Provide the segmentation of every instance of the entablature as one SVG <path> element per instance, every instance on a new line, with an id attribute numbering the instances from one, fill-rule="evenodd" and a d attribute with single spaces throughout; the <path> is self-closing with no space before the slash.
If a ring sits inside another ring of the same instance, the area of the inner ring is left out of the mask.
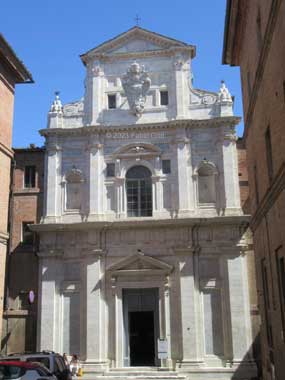
<path id="1" fill-rule="evenodd" d="M 139 131 L 155 129 L 172 129 L 184 127 L 194 128 L 226 126 L 236 126 L 240 122 L 241 118 L 234 116 L 229 116 L 225 117 L 217 117 L 209 119 L 195 120 L 196 119 L 176 120 L 166 122 L 150 123 L 139 124 L 131 125 L 98 125 L 86 126 L 75 128 L 49 128 L 40 130 L 40 134 L 45 137 L 54 136 L 65 136 L 70 135 L 79 136 L 90 135 L 96 133 L 102 134 L 105 133 L 127 131 Z"/>

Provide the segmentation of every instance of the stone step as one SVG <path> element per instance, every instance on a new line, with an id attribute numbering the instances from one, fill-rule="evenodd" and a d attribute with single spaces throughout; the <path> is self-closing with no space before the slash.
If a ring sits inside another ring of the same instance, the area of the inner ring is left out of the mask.
<path id="1" fill-rule="evenodd" d="M 127 373 L 124 375 L 111 375 L 109 374 L 99 375 L 88 373 L 90 374 L 83 375 L 83 379 L 106 380 L 118 380 L 122 379 L 131 380 L 139 380 L 137 379 L 144 380 L 183 380 L 187 377 L 186 376 L 178 375 L 148 374 L 140 374 L 142 373 L 132 374 Z"/>
<path id="2" fill-rule="evenodd" d="M 83 376 L 83 380 L 119 380 L 123 379 L 130 380 L 183 380 L 187 377 L 174 371 L 170 371 L 166 369 L 165 370 L 161 369 L 153 369 L 139 368 L 139 367 L 135 369 L 114 369 L 110 371 L 105 372 L 102 374 L 88 372 L 84 372 Z"/>

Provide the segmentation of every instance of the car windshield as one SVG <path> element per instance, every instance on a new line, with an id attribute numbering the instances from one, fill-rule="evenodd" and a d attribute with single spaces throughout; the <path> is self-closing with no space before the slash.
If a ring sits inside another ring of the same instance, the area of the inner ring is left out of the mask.
<path id="1" fill-rule="evenodd" d="M 25 373 L 25 369 L 17 366 L 9 365 L 1 365 L 0 363 L 0 380 L 11 380 L 16 379 L 20 377 Z"/>
<path id="2" fill-rule="evenodd" d="M 29 357 L 25 360 L 28 362 L 35 362 L 43 364 L 47 369 L 50 369 L 50 362 L 48 357 L 42 357 L 32 356 L 34 357 Z"/>

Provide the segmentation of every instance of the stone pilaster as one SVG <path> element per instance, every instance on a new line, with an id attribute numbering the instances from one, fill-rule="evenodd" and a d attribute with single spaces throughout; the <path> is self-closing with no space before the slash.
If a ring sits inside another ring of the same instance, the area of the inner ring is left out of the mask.
<path id="1" fill-rule="evenodd" d="M 37 342 L 38 350 L 40 351 L 46 349 L 56 351 L 61 351 L 60 341 L 61 333 L 60 309 L 59 284 L 61 280 L 61 276 L 63 275 L 62 268 L 62 262 L 60 259 L 62 252 L 52 253 L 41 252 L 37 254 L 40 258 L 39 263 L 39 289 L 38 312 Z"/>
<path id="2" fill-rule="evenodd" d="M 47 145 L 45 160 L 45 187 L 44 191 L 45 197 L 45 218 L 55 218 L 61 214 L 62 208 L 62 202 L 61 204 L 62 196 L 61 175 L 61 163 L 62 159 L 61 154 L 61 147 L 57 144 L 53 142 L 49 142 Z"/>
<path id="3" fill-rule="evenodd" d="M 195 275 L 197 269 L 195 264 L 194 251 L 190 249 L 187 249 L 178 251 L 179 257 L 180 280 L 181 298 L 181 309 L 182 331 L 182 349 L 183 357 L 181 365 L 184 367 L 198 366 L 201 362 L 200 353 L 200 348 L 202 336 L 199 325 L 200 316 L 199 307 L 198 280 Z"/>
<path id="4" fill-rule="evenodd" d="M 101 265 L 101 255 L 92 255 L 86 257 L 83 263 L 83 271 L 85 282 L 85 309 L 84 322 L 86 334 L 85 357 L 86 362 L 96 366 L 100 365 L 104 362 L 103 358 L 104 354 L 105 334 L 105 327 L 103 324 L 103 312 L 102 297 L 103 297 Z"/>
<path id="5" fill-rule="evenodd" d="M 89 220 L 97 219 L 104 213 L 103 206 L 103 171 L 103 145 L 97 142 L 95 142 L 88 146 L 89 158 Z"/>
<path id="6" fill-rule="evenodd" d="M 223 145 L 222 149 L 223 159 L 223 167 L 224 173 L 223 177 L 224 181 L 224 185 L 225 195 L 224 204 L 227 214 L 227 209 L 232 211 L 236 210 L 238 214 L 240 210 L 240 195 L 238 177 L 238 166 L 236 144 L 236 140 L 235 127 L 224 127 L 223 136 Z"/>
<path id="7" fill-rule="evenodd" d="M 177 131 L 176 143 L 177 145 L 177 171 L 178 193 L 178 199 L 179 213 L 187 212 L 190 208 L 189 200 L 192 199 L 193 192 L 189 182 L 189 164 L 190 154 L 189 149 L 190 142 L 188 138 L 186 137 L 186 133 L 185 129 L 181 129 Z"/>
<path id="8" fill-rule="evenodd" d="M 175 80 L 176 90 L 176 119 L 184 119 L 187 114 L 187 106 L 190 102 L 188 85 L 187 84 L 187 77 L 189 74 L 189 67 L 184 57 L 179 54 L 174 58 L 173 66 L 174 65 Z"/>
<path id="9" fill-rule="evenodd" d="M 91 110 L 92 114 L 92 124 L 98 124 L 100 121 L 101 113 L 105 107 L 106 98 L 106 94 L 104 92 L 105 84 L 105 80 L 102 65 L 99 61 L 95 61 L 92 67 L 91 72 L 92 78 L 93 80 L 89 82 L 92 83 L 92 96 L 90 100 L 88 100 L 92 102 Z"/>
<path id="10" fill-rule="evenodd" d="M 232 346 L 233 362 L 239 363 L 243 361 L 248 357 L 250 350 L 250 345 L 252 341 L 251 328 L 250 322 L 249 299 L 246 258 L 243 256 L 234 256 L 228 258 L 227 264 L 228 268 L 229 299 L 230 307 L 231 335 L 232 333 Z"/>

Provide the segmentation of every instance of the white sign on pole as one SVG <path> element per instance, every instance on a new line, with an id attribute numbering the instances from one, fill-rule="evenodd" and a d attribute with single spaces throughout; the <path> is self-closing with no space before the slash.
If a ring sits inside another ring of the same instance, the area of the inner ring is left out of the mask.
<path id="1" fill-rule="evenodd" d="M 167 340 L 165 339 L 158 339 L 158 359 L 167 359 L 168 357 L 168 347 Z"/>

